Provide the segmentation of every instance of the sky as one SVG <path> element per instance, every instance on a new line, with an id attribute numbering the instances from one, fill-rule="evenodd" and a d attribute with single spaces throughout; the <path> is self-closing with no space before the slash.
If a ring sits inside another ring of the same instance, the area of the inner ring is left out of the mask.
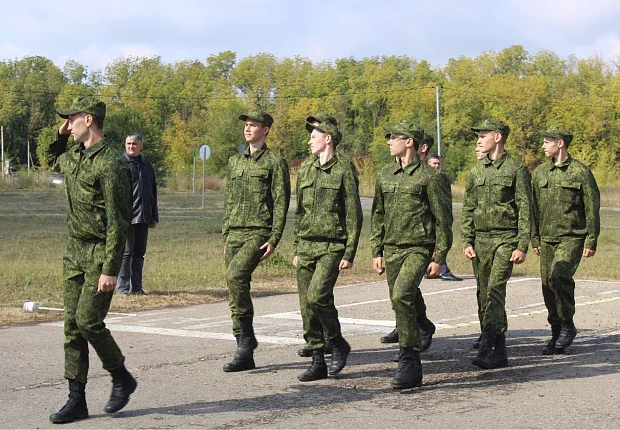
<path id="1" fill-rule="evenodd" d="M 449 59 L 463 56 L 474 57 L 485 51 L 499 51 L 512 45 L 523 45 L 531 55 L 542 49 L 552 51 L 565 58 L 572 54 L 582 58 L 598 55 L 606 61 L 620 63 L 620 0 L 614 0 L 409 0 L 315 0 L 311 2 L 294 0 L 100 0 L 60 2 L 37 0 L 0 2 L 0 60 L 13 60 L 33 55 L 45 56 L 61 67 L 69 58 L 85 65 L 89 71 L 102 70 L 115 59 L 122 57 L 160 56 L 164 62 L 171 63 L 187 59 L 205 61 L 209 56 L 228 50 L 237 52 L 237 59 L 267 51 L 280 58 L 298 56 L 317 62 L 346 57 L 360 58 L 387 55 L 404 55 L 442 67 Z"/>

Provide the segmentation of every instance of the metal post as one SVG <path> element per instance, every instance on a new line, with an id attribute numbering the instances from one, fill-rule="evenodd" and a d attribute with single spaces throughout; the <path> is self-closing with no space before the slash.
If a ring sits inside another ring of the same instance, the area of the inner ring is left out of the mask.
<path id="1" fill-rule="evenodd" d="M 203 160 L 202 167 L 202 209 L 204 209 L 205 195 L 205 164 L 206 160 Z"/>
<path id="2" fill-rule="evenodd" d="M 192 185 L 192 193 L 194 196 L 195 192 L 195 188 L 196 170 L 196 146 L 194 146 L 193 153 L 193 166 Z"/>
<path id="3" fill-rule="evenodd" d="M 30 150 L 29 141 L 27 141 L 27 170 L 29 173 L 30 169 Z"/>
<path id="4" fill-rule="evenodd" d="M 440 114 L 439 93 L 439 87 L 440 86 L 436 85 L 436 104 L 437 126 L 437 145 L 438 155 L 441 156 L 441 141 L 440 122 Z"/>

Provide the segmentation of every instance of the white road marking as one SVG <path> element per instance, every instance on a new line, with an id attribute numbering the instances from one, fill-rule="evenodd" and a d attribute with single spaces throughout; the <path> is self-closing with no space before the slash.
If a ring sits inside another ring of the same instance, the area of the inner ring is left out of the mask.
<path id="1" fill-rule="evenodd" d="M 620 335 L 620 331 L 615 331 L 594 336 L 584 337 L 577 338 L 573 340 L 573 343 L 584 343 L 589 341 L 602 339 L 613 336 Z"/>
<path id="2" fill-rule="evenodd" d="M 147 334 L 165 335 L 170 336 L 196 338 L 224 340 L 236 341 L 235 337 L 231 334 L 225 333 L 206 332 L 174 329 L 116 324 L 111 324 L 106 327 L 114 332 L 125 332 Z M 296 345 L 303 344 L 304 340 L 301 338 L 256 335 L 257 340 L 261 343 L 287 345 Z M 64 323 L 49 323 L 50 326 L 62 327 Z"/>
<path id="3" fill-rule="evenodd" d="M 620 290 L 613 290 L 609 291 L 597 293 L 599 295 L 606 295 L 618 293 L 620 292 Z"/>

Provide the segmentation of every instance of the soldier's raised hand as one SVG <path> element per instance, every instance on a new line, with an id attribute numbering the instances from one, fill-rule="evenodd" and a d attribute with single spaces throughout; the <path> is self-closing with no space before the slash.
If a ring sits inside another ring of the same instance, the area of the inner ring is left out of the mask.
<path id="1" fill-rule="evenodd" d="M 60 127 L 58 131 L 59 134 L 62 135 L 68 135 L 70 134 L 69 127 L 69 119 L 66 119 Z"/>

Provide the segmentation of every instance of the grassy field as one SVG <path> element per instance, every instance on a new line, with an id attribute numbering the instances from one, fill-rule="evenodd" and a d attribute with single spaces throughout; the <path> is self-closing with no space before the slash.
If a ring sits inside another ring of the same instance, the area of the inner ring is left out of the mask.
<path id="1" fill-rule="evenodd" d="M 201 210 L 201 196 L 183 193 L 162 192 L 160 198 L 160 224 L 155 230 L 151 230 L 144 271 L 144 288 L 149 294 L 145 296 L 115 296 L 111 306 L 113 311 L 129 311 L 224 300 L 227 294 L 224 278 L 223 245 L 220 232 L 223 209 L 223 194 L 219 192 L 206 193 L 205 210 Z M 41 306 L 62 307 L 62 256 L 67 235 L 65 198 L 63 190 L 51 188 L 37 191 L 15 190 L 0 190 L 0 325 L 56 319 L 60 317 L 59 313 L 24 313 L 21 308 L 25 300 L 39 301 Z M 293 219 L 290 215 L 283 240 L 274 255 L 259 267 L 253 278 L 253 293 L 258 294 L 271 294 L 296 291 L 294 269 L 291 264 Z M 602 232 L 596 257 L 583 261 L 577 274 L 581 278 L 604 279 L 620 279 L 620 266 L 615 261 L 615 257 L 620 251 L 620 212 L 604 210 L 602 214 Z M 370 215 L 365 213 L 364 227 L 356 260 L 353 269 L 343 272 L 339 279 L 339 284 L 346 284 L 384 280 L 372 272 L 368 238 Z M 463 257 L 459 224 L 461 211 L 455 211 L 455 242 L 447 260 L 453 272 L 466 275 L 472 273 L 470 262 Z M 538 276 L 538 258 L 530 252 L 526 263 L 516 267 L 514 274 Z"/>

